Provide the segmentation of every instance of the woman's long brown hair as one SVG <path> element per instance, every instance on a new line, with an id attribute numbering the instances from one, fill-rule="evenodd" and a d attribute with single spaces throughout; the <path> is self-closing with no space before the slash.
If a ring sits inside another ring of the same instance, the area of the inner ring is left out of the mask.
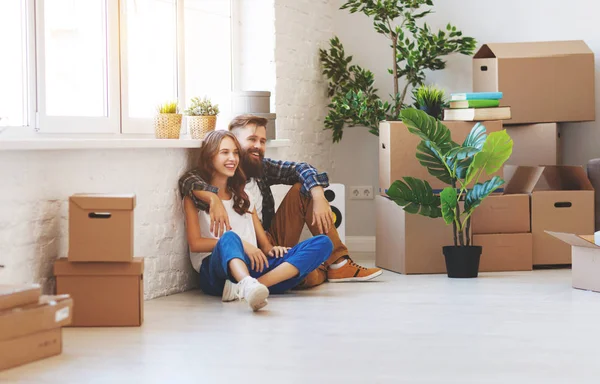
<path id="1" fill-rule="evenodd" d="M 200 149 L 198 169 L 201 176 L 206 182 L 210 182 L 215 171 L 213 164 L 214 158 L 218 154 L 221 142 L 226 137 L 231 138 L 235 144 L 239 154 L 241 155 L 241 147 L 235 135 L 228 131 L 222 130 L 217 130 L 209 132 L 204 138 Z M 246 177 L 239 163 L 233 176 L 228 178 L 227 185 L 233 193 L 233 208 L 238 214 L 242 215 L 248 212 L 250 204 L 249 198 L 244 189 L 246 184 Z"/>

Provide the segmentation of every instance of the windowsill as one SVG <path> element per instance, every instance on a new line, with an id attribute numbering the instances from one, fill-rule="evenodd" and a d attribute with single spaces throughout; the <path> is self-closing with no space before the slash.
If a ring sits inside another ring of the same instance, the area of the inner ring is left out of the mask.
<path id="1" fill-rule="evenodd" d="M 135 134 L 44 134 L 32 132 L 26 129 L 8 129 L 0 132 L 0 151 L 5 150 L 55 150 L 78 149 L 119 149 L 142 148 L 200 148 L 202 140 L 193 139 L 188 135 L 183 135 L 178 139 L 156 139 L 153 135 Z M 285 139 L 267 141 L 267 148 L 275 148 L 289 146 L 289 140 Z"/>

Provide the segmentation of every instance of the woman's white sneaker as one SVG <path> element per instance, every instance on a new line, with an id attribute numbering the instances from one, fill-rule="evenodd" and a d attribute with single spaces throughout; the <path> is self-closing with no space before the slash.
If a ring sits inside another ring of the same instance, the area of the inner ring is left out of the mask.
<path id="1" fill-rule="evenodd" d="M 249 305 L 253 311 L 257 311 L 266 306 L 268 303 L 267 297 L 269 296 L 269 291 L 267 287 L 259 282 L 257 279 L 248 276 L 240 281 L 237 285 L 238 285 L 238 295 L 244 299 Z"/>

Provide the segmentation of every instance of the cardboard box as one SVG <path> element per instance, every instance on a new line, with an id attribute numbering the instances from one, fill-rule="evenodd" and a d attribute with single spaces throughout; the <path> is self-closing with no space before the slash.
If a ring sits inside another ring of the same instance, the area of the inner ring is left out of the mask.
<path id="1" fill-rule="evenodd" d="M 595 244 L 593 235 L 578 235 L 571 233 L 565 233 L 546 231 L 549 236 L 552 236 L 572 248 L 572 287 L 579 289 L 600 292 L 600 247 Z"/>
<path id="2" fill-rule="evenodd" d="M 535 185 L 531 177 L 537 178 L 542 171 L 538 169 L 538 173 L 522 172 L 518 172 L 511 177 L 504 186 L 504 190 L 503 194 L 493 194 L 484 199 L 480 206 L 476 208 L 472 215 L 472 234 L 498 234 L 527 233 L 531 232 L 530 195 Z"/>
<path id="3" fill-rule="evenodd" d="M 509 125 L 505 127 L 509 135 L 513 140 L 513 151 L 511 156 L 506 163 L 510 165 L 538 166 L 541 165 L 561 165 L 560 134 L 558 123 L 545 123 L 543 124 Z"/>
<path id="4" fill-rule="evenodd" d="M 512 43 L 496 43 L 484 44 L 473 57 L 473 92 L 499 91 L 504 94 L 499 106 L 511 106 L 512 118 L 503 123 L 508 124 L 590 121 L 595 120 L 595 74 L 594 53 L 582 40 L 577 41 L 555 41 Z"/>
<path id="5" fill-rule="evenodd" d="M 14 308 L 0 312 L 0 341 L 12 339 L 39 332 L 50 330 L 71 324 L 73 309 L 73 299 L 67 295 L 59 295 L 57 296 L 41 296 L 38 302 L 21 307 Z"/>
<path id="6" fill-rule="evenodd" d="M 54 265 L 54 273 L 56 277 L 57 294 L 67 293 L 72 296 L 76 304 L 74 310 L 73 320 L 71 326 L 140 326 L 143 322 L 143 280 L 144 262 L 143 258 L 134 258 L 131 263 L 77 263 L 63 258 L 56 261 Z"/>
<path id="7" fill-rule="evenodd" d="M 491 234 L 473 235 L 473 244 L 482 246 L 482 254 L 480 259 L 479 272 L 485 272 L 514 271 L 527 271 L 533 269 L 532 248 L 532 233 L 518 233 L 516 234 Z"/>
<path id="8" fill-rule="evenodd" d="M 518 167 L 512 166 L 505 166 L 504 172 L 507 180 L 517 177 L 526 180 L 522 185 L 531 190 L 531 225 L 533 237 L 533 265 L 552 265 L 571 264 L 571 250 L 568 245 L 544 232 L 549 231 L 573 233 L 594 233 L 594 190 L 583 167 L 575 166 Z"/>
<path id="9" fill-rule="evenodd" d="M 375 195 L 376 211 L 376 265 L 387 270 L 404 274 L 425 274 L 446 273 L 446 267 L 442 247 L 454 244 L 452 226 L 446 225 L 442 218 L 434 219 L 415 214 L 408 214 L 392 200 L 385 196 Z"/>
<path id="10" fill-rule="evenodd" d="M 61 354 L 62 350 L 62 328 L 55 328 L 7 340 L 0 341 L 0 370 L 16 367 L 28 363 L 53 356 Z"/>
<path id="11" fill-rule="evenodd" d="M 68 257 L 70 261 L 87 262 L 132 262 L 134 249 L 134 210 L 136 203 L 135 195 L 80 194 L 79 194 L 75 194 L 69 198 L 69 250 Z"/>
<path id="12" fill-rule="evenodd" d="M 0 284 L 0 311 L 38 302 L 41 295 L 41 287 L 39 284 L 19 285 L 6 285 Z"/>
<path id="13" fill-rule="evenodd" d="M 430 174 L 425 167 L 420 164 L 416 157 L 416 148 L 421 141 L 419 137 L 409 132 L 406 126 L 401 121 L 380 122 L 379 139 L 379 193 L 385 196 L 385 192 L 394 181 L 406 176 L 410 176 L 428 181 L 433 189 L 438 192 L 447 186 L 447 185 Z M 462 144 L 475 125 L 475 122 L 444 121 L 443 124 L 451 131 L 452 141 Z M 502 131 L 502 121 L 485 121 L 481 123 L 485 126 L 488 133 Z M 484 181 L 496 175 L 502 176 L 502 169 L 494 175 L 482 177 L 480 181 Z"/>

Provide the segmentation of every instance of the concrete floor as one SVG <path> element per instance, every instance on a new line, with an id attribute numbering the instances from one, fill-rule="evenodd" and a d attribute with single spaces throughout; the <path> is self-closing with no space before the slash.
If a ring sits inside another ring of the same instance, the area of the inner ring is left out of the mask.
<path id="1" fill-rule="evenodd" d="M 145 323 L 141 328 L 64 329 L 64 349 L 62 355 L 0 373 L 0 383 L 332 383 L 597 383 L 600 379 L 600 294 L 572 289 L 570 269 L 504 273 L 481 273 L 478 279 L 456 280 L 440 275 L 406 276 L 386 271 L 377 282 L 363 283 L 327 284 L 309 291 L 270 298 L 269 306 L 254 315 L 243 302 L 225 304 L 196 290 L 146 302 Z"/>

